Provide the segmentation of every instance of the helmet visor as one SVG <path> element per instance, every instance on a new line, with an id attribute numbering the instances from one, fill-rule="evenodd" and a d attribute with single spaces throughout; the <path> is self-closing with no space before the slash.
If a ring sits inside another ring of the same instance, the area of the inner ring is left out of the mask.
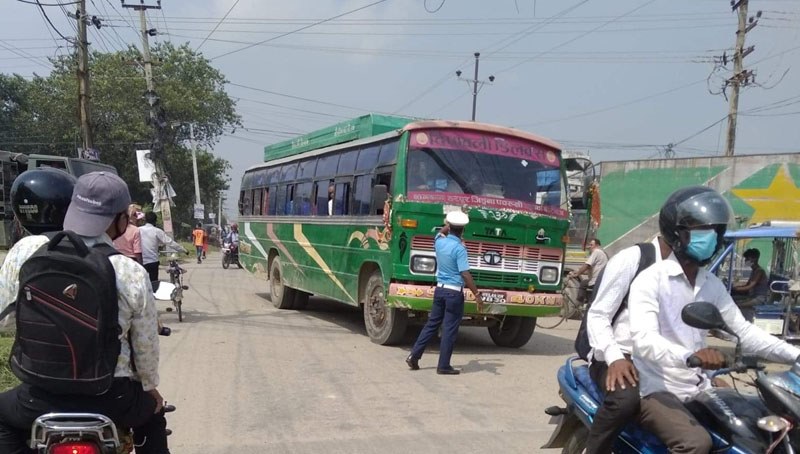
<path id="1" fill-rule="evenodd" d="M 676 221 L 677 226 L 688 228 L 710 225 L 727 225 L 730 221 L 732 210 L 727 200 L 716 192 L 708 191 L 693 196 L 683 201 L 677 205 L 676 217 Z"/>

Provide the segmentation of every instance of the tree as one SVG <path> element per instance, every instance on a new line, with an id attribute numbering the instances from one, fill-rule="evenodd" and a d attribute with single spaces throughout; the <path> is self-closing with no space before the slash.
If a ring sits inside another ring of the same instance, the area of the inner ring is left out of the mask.
<path id="1" fill-rule="evenodd" d="M 170 181 L 177 194 L 173 215 L 176 226 L 185 223 L 192 224 L 194 198 L 191 152 L 188 146 L 188 124 L 194 124 L 195 139 L 200 146 L 212 148 L 222 134 L 240 125 L 240 118 L 235 109 L 235 103 L 224 90 L 225 78 L 209 61 L 186 45 L 176 47 L 169 43 L 161 43 L 152 50 L 154 84 L 166 113 L 168 125 L 163 139 L 166 166 Z M 101 151 L 101 161 L 114 165 L 123 179 L 128 182 L 132 198 L 141 203 L 151 202 L 150 183 L 139 183 L 135 150 L 149 148 L 155 132 L 147 123 L 149 106 L 143 97 L 146 87 L 141 55 L 137 48 L 131 47 L 124 51 L 113 53 L 93 52 L 90 63 L 92 79 L 91 115 L 95 147 Z M 19 76 L 0 75 L 0 148 L 18 152 L 75 156 L 81 142 L 78 114 L 76 71 L 77 65 L 74 55 L 53 59 L 54 69 L 47 77 L 34 77 L 30 82 Z M 201 197 L 207 201 L 215 200 L 219 192 L 228 189 L 227 173 L 230 166 L 227 161 L 201 149 L 197 155 Z"/>

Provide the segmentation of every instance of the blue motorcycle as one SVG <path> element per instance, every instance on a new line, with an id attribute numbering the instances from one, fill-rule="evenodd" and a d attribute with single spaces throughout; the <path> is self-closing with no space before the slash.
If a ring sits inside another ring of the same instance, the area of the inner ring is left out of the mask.
<path id="1" fill-rule="evenodd" d="M 745 361 L 738 338 L 732 367 L 717 370 L 713 376 L 756 370 L 755 384 L 759 393 L 758 397 L 743 395 L 731 388 L 713 388 L 702 393 L 685 405 L 712 436 L 714 453 L 781 453 L 794 454 L 800 447 L 800 362 L 796 362 L 788 371 L 765 374 L 763 367 L 752 361 Z M 588 366 L 573 356 L 558 370 L 559 393 L 567 407 L 550 407 L 544 412 L 558 420 L 558 425 L 544 448 L 561 448 L 564 454 L 579 454 L 584 450 L 590 426 L 603 400 L 602 393 L 590 377 Z M 619 436 L 613 450 L 618 453 L 667 454 L 668 450 L 659 439 L 631 421 Z M 709 303 L 691 303 L 682 310 L 682 320 L 690 326 L 706 330 L 717 329 L 737 337 L 725 324 L 717 308 Z M 687 362 L 690 367 L 699 367 L 699 360 L 691 356 Z"/>

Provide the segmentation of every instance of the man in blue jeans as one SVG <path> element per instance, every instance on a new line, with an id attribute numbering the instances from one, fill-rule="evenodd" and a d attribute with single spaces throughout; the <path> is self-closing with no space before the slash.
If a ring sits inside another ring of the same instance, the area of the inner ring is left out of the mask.
<path id="1" fill-rule="evenodd" d="M 437 373 L 443 375 L 456 375 L 461 372 L 451 366 L 450 361 L 461 320 L 464 312 L 464 295 L 463 290 L 465 286 L 475 295 L 478 311 L 482 312 L 484 303 L 469 271 L 467 251 L 462 242 L 463 229 L 469 222 L 468 216 L 460 211 L 454 211 L 447 214 L 444 226 L 437 235 L 435 242 L 435 248 L 437 264 L 437 282 L 434 294 L 432 309 L 427 322 L 405 361 L 411 370 L 419 370 L 419 361 L 428 343 L 444 323 L 441 342 Z"/>

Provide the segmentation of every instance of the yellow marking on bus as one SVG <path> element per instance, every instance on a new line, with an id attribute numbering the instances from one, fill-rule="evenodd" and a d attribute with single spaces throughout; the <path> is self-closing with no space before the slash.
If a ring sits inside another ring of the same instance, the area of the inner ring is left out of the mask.
<path id="1" fill-rule="evenodd" d="M 294 236 L 296 241 L 317 264 L 323 271 L 347 296 L 351 301 L 355 302 L 355 299 L 347 291 L 343 285 L 334 274 L 328 265 L 319 254 L 302 232 L 302 224 L 294 224 Z"/>
<path id="2" fill-rule="evenodd" d="M 297 262 L 282 242 L 278 238 L 274 231 L 272 223 L 266 223 L 266 232 L 268 237 L 276 246 L 281 252 L 294 266 L 302 275 L 305 275 L 302 268 L 298 266 Z M 267 258 L 266 253 L 263 257 Z"/>

